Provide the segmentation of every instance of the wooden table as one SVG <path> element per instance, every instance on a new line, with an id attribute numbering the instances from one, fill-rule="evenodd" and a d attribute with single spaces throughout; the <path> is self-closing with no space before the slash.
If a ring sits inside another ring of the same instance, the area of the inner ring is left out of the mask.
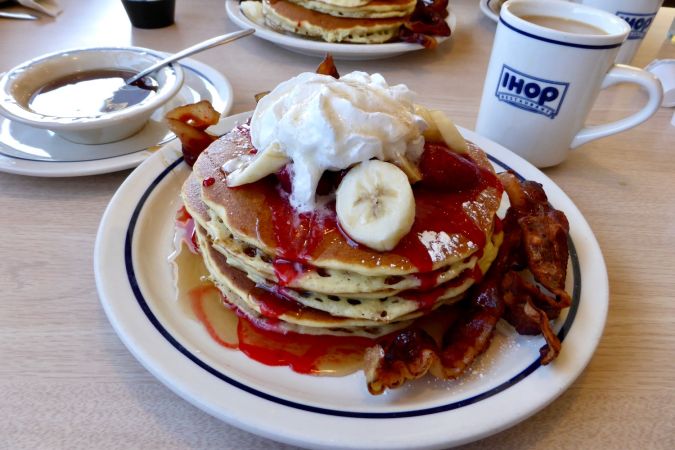
<path id="1" fill-rule="evenodd" d="M 100 307 L 94 282 L 92 254 L 98 223 L 107 203 L 129 171 L 99 176 L 53 179 L 0 174 L 0 441 L 0 448 L 228 448 L 232 449 L 291 448 L 233 428 L 186 403 L 150 375 L 121 344 Z M 675 448 L 675 274 L 675 200 L 675 126 L 669 125 L 674 110 L 662 108 L 646 123 L 627 132 L 585 145 L 559 166 L 545 171 L 575 201 L 594 231 L 606 257 L 611 289 L 610 311 L 604 336 L 588 368 L 558 400 L 525 422 L 466 448 Z M 206 38 L 236 29 L 226 18 L 223 0 L 177 0 L 176 25 L 158 30 L 132 29 L 119 0 L 80 1 L 59 0 L 65 11 L 58 17 L 32 22 L 0 21 L 0 72 L 40 54 L 70 47 L 97 45 L 137 45 L 172 52 Z M 357 69 L 384 73 L 390 82 L 405 82 L 419 94 L 420 102 L 447 111 L 459 124 L 473 129 L 495 25 L 481 14 L 475 0 L 453 0 L 459 24 L 452 40 L 433 52 L 420 52 L 384 61 L 338 62 L 342 73 Z M 253 94 L 270 88 L 301 71 L 313 70 L 319 60 L 291 53 L 259 39 L 250 38 L 195 56 L 227 75 L 235 89 L 233 113 L 254 108 Z M 624 116 L 645 99 L 637 89 L 619 85 L 601 94 L 590 120 L 597 123 Z M 643 66 L 655 58 L 675 58 L 675 46 L 666 41 L 666 31 L 675 16 L 675 9 L 662 8 L 633 64 Z"/>

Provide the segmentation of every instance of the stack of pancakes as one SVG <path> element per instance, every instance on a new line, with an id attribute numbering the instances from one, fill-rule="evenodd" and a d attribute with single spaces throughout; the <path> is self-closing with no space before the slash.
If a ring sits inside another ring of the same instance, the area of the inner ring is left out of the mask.
<path id="1" fill-rule="evenodd" d="M 291 236 L 295 226 L 293 218 L 279 224 L 278 208 L 292 212 L 277 177 L 271 175 L 257 182 L 233 188 L 228 187 L 222 165 L 231 159 L 253 151 L 248 126 L 242 125 L 220 138 L 201 154 L 183 188 L 181 194 L 185 207 L 195 220 L 199 247 L 212 282 L 222 291 L 224 300 L 256 324 L 282 332 L 377 337 L 409 325 L 414 319 L 429 313 L 440 306 L 457 301 L 478 278 L 484 274 L 495 257 L 502 235 L 493 231 L 502 194 L 492 186 L 474 194 L 463 206 L 467 217 L 486 235 L 485 244 L 478 245 L 459 232 L 434 237 L 433 231 L 419 233 L 419 241 L 433 263 L 426 275 L 408 258 L 395 252 L 379 252 L 350 242 L 331 221 L 313 220 L 311 224 L 315 241 L 300 258 L 292 260 L 284 250 L 280 235 Z M 490 164 L 482 151 L 470 145 L 470 156 L 482 167 L 493 173 Z M 278 271 L 280 263 L 293 268 L 295 276 L 285 277 Z M 322 213 L 330 215 L 330 208 Z"/>
<path id="2" fill-rule="evenodd" d="M 414 10 L 417 0 L 262 0 L 262 11 L 266 25 L 278 30 L 321 39 L 328 42 L 344 42 L 368 44 L 375 44 L 389 41 L 397 37 L 399 29 Z"/>

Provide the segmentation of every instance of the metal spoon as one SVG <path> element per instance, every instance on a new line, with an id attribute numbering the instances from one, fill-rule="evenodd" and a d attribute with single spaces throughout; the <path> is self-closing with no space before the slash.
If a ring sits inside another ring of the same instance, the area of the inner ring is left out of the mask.
<path id="1" fill-rule="evenodd" d="M 25 20 L 38 20 L 38 17 L 32 14 L 24 13 L 4 12 L 0 12 L 0 18 L 16 19 Z"/>
<path id="2" fill-rule="evenodd" d="M 199 43 L 187 48 L 164 59 L 133 76 L 125 81 L 126 85 L 130 85 L 147 75 L 173 62 L 194 54 L 214 47 L 220 45 L 231 42 L 254 33 L 255 29 L 247 29 L 215 37 Z"/>

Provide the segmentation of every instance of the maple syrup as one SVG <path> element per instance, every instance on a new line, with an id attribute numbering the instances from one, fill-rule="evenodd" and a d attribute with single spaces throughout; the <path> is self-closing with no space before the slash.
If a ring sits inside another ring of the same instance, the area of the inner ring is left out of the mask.
<path id="1" fill-rule="evenodd" d="M 149 77 L 145 77 L 131 85 L 126 85 L 125 80 L 134 76 L 136 72 L 114 69 L 102 69 L 78 72 L 56 79 L 37 89 L 31 96 L 27 106 L 34 112 L 48 116 L 63 117 L 95 117 L 105 113 L 120 110 L 138 104 L 150 96 L 154 95 L 158 85 L 156 81 Z"/>

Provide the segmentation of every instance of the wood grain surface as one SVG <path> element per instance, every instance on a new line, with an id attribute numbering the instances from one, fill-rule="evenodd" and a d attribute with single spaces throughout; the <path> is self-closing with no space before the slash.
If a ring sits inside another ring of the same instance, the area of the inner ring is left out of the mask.
<path id="1" fill-rule="evenodd" d="M 183 401 L 148 373 L 126 350 L 107 321 L 98 300 L 93 273 L 93 249 L 98 225 L 106 204 L 130 171 L 78 178 L 50 179 L 0 174 L 0 422 L 0 449 L 57 449 L 158 448 L 288 449 L 292 448 L 233 428 Z M 545 171 L 570 196 L 588 220 L 602 248 L 608 269 L 611 294 L 609 315 L 604 335 L 593 359 L 579 379 L 549 407 L 511 429 L 469 445 L 466 449 L 675 449 L 675 313 L 675 126 L 669 125 L 674 110 L 662 108 L 648 122 L 629 131 L 588 144 L 573 152 L 567 162 Z M 176 25 L 159 30 L 132 29 L 119 0 L 58 0 L 65 10 L 61 16 L 32 22 L 0 21 L 0 72 L 40 54 L 70 47 L 98 45 L 135 45 L 173 52 L 208 37 L 237 29 L 226 17 L 223 0 L 177 0 Z M 453 0 L 459 27 L 451 40 L 435 51 L 421 52 L 381 61 L 338 62 L 341 73 L 357 69 L 383 73 L 391 83 L 405 83 L 418 92 L 420 102 L 445 111 L 461 125 L 470 128 L 474 126 L 496 23 L 482 16 L 476 0 Z M 319 60 L 289 52 L 257 38 L 248 38 L 194 57 L 225 73 L 235 88 L 233 113 L 253 109 L 253 96 L 302 71 L 313 70 Z M 640 92 L 628 86 L 616 86 L 602 93 L 588 121 L 598 123 L 625 116 L 645 100 Z M 666 31 L 675 17 L 675 9 L 663 7 L 633 63 L 642 67 L 655 58 L 675 58 L 675 46 L 666 40 Z M 2 10 L 19 11 L 23 8 L 11 6 Z"/>

